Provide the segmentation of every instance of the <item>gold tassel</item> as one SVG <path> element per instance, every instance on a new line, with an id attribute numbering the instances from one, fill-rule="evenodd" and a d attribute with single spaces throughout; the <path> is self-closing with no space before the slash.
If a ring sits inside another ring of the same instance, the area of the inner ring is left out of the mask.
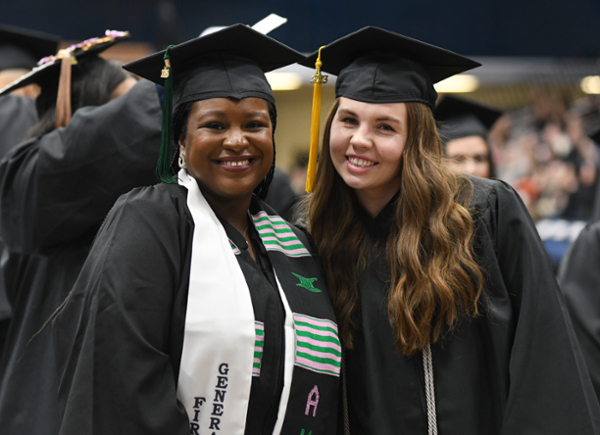
<path id="1" fill-rule="evenodd" d="M 321 51 L 325 46 L 319 48 L 318 56 L 315 65 L 316 71 L 311 80 L 314 85 L 313 92 L 312 118 L 311 123 L 311 132 L 309 158 L 307 173 L 306 187 L 305 189 L 307 193 L 312 193 L 315 181 L 316 175 L 317 158 L 319 145 L 320 121 L 321 103 L 321 83 L 327 83 L 328 76 L 321 74 L 321 68 L 322 64 L 321 59 Z"/>
<path id="2" fill-rule="evenodd" d="M 55 116 L 55 124 L 56 128 L 60 127 L 64 127 L 68 125 L 70 121 L 72 113 L 71 110 L 71 65 L 77 62 L 68 50 L 60 50 L 57 57 L 61 58 L 61 65 Z"/>

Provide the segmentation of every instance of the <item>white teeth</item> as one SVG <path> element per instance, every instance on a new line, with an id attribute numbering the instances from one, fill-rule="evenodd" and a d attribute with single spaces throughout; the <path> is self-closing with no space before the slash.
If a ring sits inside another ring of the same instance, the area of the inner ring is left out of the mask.
<path id="1" fill-rule="evenodd" d="M 362 159 L 360 159 L 353 157 L 349 157 L 348 159 L 352 165 L 360 167 L 366 167 L 373 166 L 375 163 L 371 161 L 367 161 Z"/>
<path id="2" fill-rule="evenodd" d="M 249 160 L 245 160 L 241 161 L 225 161 L 221 162 L 225 165 L 230 166 L 241 166 L 249 164 Z"/>

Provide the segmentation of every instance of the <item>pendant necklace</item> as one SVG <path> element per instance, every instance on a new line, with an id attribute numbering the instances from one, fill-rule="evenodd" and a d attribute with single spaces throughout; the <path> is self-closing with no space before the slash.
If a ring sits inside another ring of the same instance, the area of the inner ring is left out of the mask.
<path id="1" fill-rule="evenodd" d="M 246 234 L 248 230 L 250 223 L 252 220 L 252 218 L 249 209 L 247 212 L 248 217 L 250 220 L 247 225 L 246 228 L 243 233 L 243 237 L 248 245 L 249 245 L 249 242 L 247 238 L 246 239 Z"/>

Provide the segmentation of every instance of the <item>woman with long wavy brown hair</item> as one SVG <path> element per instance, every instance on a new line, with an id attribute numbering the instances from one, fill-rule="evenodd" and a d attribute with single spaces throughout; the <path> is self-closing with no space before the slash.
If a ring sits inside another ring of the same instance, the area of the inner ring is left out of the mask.
<path id="1" fill-rule="evenodd" d="M 471 183 L 459 174 L 449 170 L 440 157 L 440 144 L 429 109 L 421 103 L 406 103 L 408 134 L 403 156 L 401 192 L 391 210 L 392 218 L 397 224 L 390 227 L 390 233 L 385 242 L 385 249 L 391 272 L 391 283 L 388 308 L 396 333 L 398 351 L 410 356 L 427 346 L 431 337 L 437 342 L 447 325 L 455 324 L 462 314 L 478 315 L 478 299 L 481 292 L 482 275 L 470 249 L 470 242 L 473 231 L 472 220 L 466 208 L 472 189 Z M 311 222 L 333 223 L 331 228 L 316 224 L 312 226 L 312 235 L 317 240 L 329 274 L 329 282 L 336 290 L 332 295 L 339 314 L 345 345 L 352 347 L 350 328 L 356 326 L 355 309 L 358 299 L 358 289 L 354 286 L 365 260 L 367 240 L 364 221 L 355 218 L 366 212 L 335 170 L 328 152 L 331 127 L 340 104 L 338 99 L 327 120 L 321 164 L 311 207 Z M 469 273 L 478 279 L 471 282 Z M 432 308 L 439 303 L 437 312 Z"/>
<path id="2" fill-rule="evenodd" d="M 599 433 L 600 412 L 550 266 L 528 213 L 512 188 L 504 183 L 458 174 L 445 161 L 432 110 L 437 96 L 432 83 L 479 65 L 463 56 L 372 26 L 339 39 L 308 58 L 306 64 L 322 59 L 323 70 L 337 75 L 336 101 L 327 120 L 313 194 L 307 197 L 306 222 L 319 252 L 339 324 L 345 363 L 343 396 L 346 434 L 435 434 Z"/>

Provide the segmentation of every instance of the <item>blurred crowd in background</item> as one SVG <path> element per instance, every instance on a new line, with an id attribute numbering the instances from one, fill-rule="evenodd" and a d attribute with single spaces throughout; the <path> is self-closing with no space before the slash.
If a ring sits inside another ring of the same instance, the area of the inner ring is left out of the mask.
<path id="1" fill-rule="evenodd" d="M 599 204 L 598 195 L 600 152 L 600 107 L 598 95 L 590 95 L 575 101 L 561 101 L 551 98 L 543 90 L 536 90 L 533 105 L 514 111 L 505 113 L 492 127 L 488 138 L 498 178 L 511 184 L 521 196 L 537 226 L 552 261 L 557 267 L 569 244 L 574 240 L 586 223 L 597 220 Z"/>
<path id="2" fill-rule="evenodd" d="M 594 199 L 597 188 L 597 177 L 599 158 L 599 145 L 595 136 L 600 128 L 600 117 L 598 96 L 589 96 L 573 102 L 559 101 L 551 101 L 543 91 L 537 91 L 532 106 L 508 113 L 499 119 L 490 131 L 489 139 L 498 177 L 507 182 L 517 189 L 535 221 L 551 218 L 588 221 L 592 218 L 594 207 Z"/>

